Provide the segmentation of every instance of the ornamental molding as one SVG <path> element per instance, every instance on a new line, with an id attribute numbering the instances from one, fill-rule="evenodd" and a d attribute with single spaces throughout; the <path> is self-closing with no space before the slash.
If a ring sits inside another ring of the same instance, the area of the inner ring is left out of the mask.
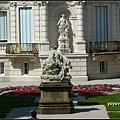
<path id="1" fill-rule="evenodd" d="M 76 13 L 73 11 L 71 7 L 67 7 L 64 5 L 60 5 L 56 7 L 55 7 L 52 12 L 51 15 L 52 18 L 56 12 L 57 11 L 61 9 L 66 9 L 70 12 L 71 16 L 69 17 L 74 17 L 75 18 L 76 17 Z"/>
<path id="2" fill-rule="evenodd" d="M 41 1 L 37 2 L 34 2 L 34 6 L 41 6 L 42 2 L 41 4 Z"/>
<path id="3" fill-rule="evenodd" d="M 75 4 L 79 5 L 83 5 L 87 2 L 83 1 L 76 1 Z"/>
<path id="4" fill-rule="evenodd" d="M 43 6 L 47 6 L 49 3 L 49 1 L 41 1 L 41 5 Z"/>
<path id="5" fill-rule="evenodd" d="M 15 2 L 11 2 L 10 5 L 10 7 L 14 7 L 18 4 Z"/>
<path id="6" fill-rule="evenodd" d="M 17 6 L 25 6 L 23 7 L 34 5 L 35 2 L 28 1 L 25 1 L 21 2 L 17 2 Z"/>
<path id="7" fill-rule="evenodd" d="M 0 4 L 0 10 L 8 10 L 9 8 L 9 6 L 2 4 Z"/>
<path id="8" fill-rule="evenodd" d="M 111 3 L 112 5 L 116 5 L 118 3 L 116 1 L 112 1 Z"/>
<path id="9" fill-rule="evenodd" d="M 92 59 L 93 57 L 93 61 L 95 61 L 99 59 L 97 56 L 93 56 Z"/>
<path id="10" fill-rule="evenodd" d="M 101 6 L 103 6 L 105 4 L 102 2 L 98 4 Z"/>
<path id="11" fill-rule="evenodd" d="M 25 8 L 28 4 L 28 2 L 23 2 L 22 4 Z"/>

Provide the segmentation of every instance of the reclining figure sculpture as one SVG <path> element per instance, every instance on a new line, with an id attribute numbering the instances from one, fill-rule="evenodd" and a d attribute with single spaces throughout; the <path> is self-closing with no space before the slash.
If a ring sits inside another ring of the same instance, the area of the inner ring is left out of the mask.
<path id="1" fill-rule="evenodd" d="M 51 46 L 51 50 L 50 51 L 49 56 L 45 61 L 43 64 L 43 69 L 41 77 L 42 80 L 49 81 L 60 81 L 58 82 L 63 81 L 68 81 L 72 78 L 70 74 L 69 73 L 69 69 L 72 69 L 72 67 L 71 63 L 68 58 L 61 53 L 57 51 L 57 47 L 55 46 Z"/>

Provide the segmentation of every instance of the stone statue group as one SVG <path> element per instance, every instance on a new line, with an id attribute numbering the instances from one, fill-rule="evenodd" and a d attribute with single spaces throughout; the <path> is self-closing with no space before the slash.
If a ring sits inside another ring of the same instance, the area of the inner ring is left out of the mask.
<path id="1" fill-rule="evenodd" d="M 43 69 L 41 79 L 45 80 L 46 82 L 46 80 L 51 81 L 67 81 L 71 79 L 71 75 L 69 73 L 69 69 L 72 69 L 72 67 L 71 63 L 67 57 L 66 57 L 61 53 L 57 51 L 57 47 L 55 46 L 51 46 L 51 50 L 50 51 L 49 56 L 45 61 L 43 64 Z"/>
<path id="2" fill-rule="evenodd" d="M 71 49 L 70 51 L 69 45 L 69 42 L 70 40 L 68 36 L 69 36 L 69 24 L 66 18 L 65 19 L 66 15 L 64 14 L 62 14 L 57 24 L 58 28 L 58 32 L 59 34 L 57 42 L 58 40 L 58 50 L 65 53 L 70 53 Z"/>
<path id="3" fill-rule="evenodd" d="M 63 46 L 66 46 L 66 49 L 69 53 L 69 45 L 68 32 L 69 26 L 68 22 L 65 18 L 65 14 L 62 14 L 60 19 L 59 20 L 57 24 L 58 28 L 59 36 L 58 42 L 58 46 L 59 46 L 57 50 L 57 46 L 51 46 L 51 50 L 50 50 L 48 58 L 47 58 L 43 64 L 43 69 L 41 77 L 42 80 L 49 81 L 68 81 L 72 78 L 70 74 L 69 73 L 69 69 L 72 69 L 72 67 L 71 63 L 68 58 L 63 55 L 63 51 L 65 52 L 61 46 L 64 44 L 66 44 Z"/>

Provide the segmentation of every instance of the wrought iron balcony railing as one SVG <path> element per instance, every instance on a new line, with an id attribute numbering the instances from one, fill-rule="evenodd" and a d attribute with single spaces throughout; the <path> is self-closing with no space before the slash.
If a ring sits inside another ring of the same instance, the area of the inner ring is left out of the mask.
<path id="1" fill-rule="evenodd" d="M 7 43 L 6 46 L 6 51 L 5 49 L 6 54 L 38 54 L 38 44 L 36 43 Z"/>
<path id="2" fill-rule="evenodd" d="M 90 53 L 96 53 L 109 52 L 107 53 L 114 52 L 120 52 L 120 41 L 105 41 L 103 42 L 90 42 Z"/>

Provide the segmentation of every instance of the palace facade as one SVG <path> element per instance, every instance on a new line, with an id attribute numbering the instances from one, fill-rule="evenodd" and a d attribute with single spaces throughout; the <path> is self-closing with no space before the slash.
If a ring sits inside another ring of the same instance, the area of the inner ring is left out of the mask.
<path id="1" fill-rule="evenodd" d="M 59 36 L 57 23 L 63 13 L 64 13 L 69 24 L 69 32 L 68 30 L 70 52 L 63 54 L 68 58 L 69 58 L 72 64 L 72 69 L 70 70 L 73 80 L 84 80 L 84 81 L 96 79 L 104 79 L 111 78 L 120 77 L 120 1 L 0 1 L 0 81 L 19 81 L 40 80 L 40 76 L 42 73 L 42 66 L 44 61 L 48 56 L 49 51 L 52 44 L 58 46 L 58 36 Z M 63 45 L 65 49 L 67 47 Z"/>

